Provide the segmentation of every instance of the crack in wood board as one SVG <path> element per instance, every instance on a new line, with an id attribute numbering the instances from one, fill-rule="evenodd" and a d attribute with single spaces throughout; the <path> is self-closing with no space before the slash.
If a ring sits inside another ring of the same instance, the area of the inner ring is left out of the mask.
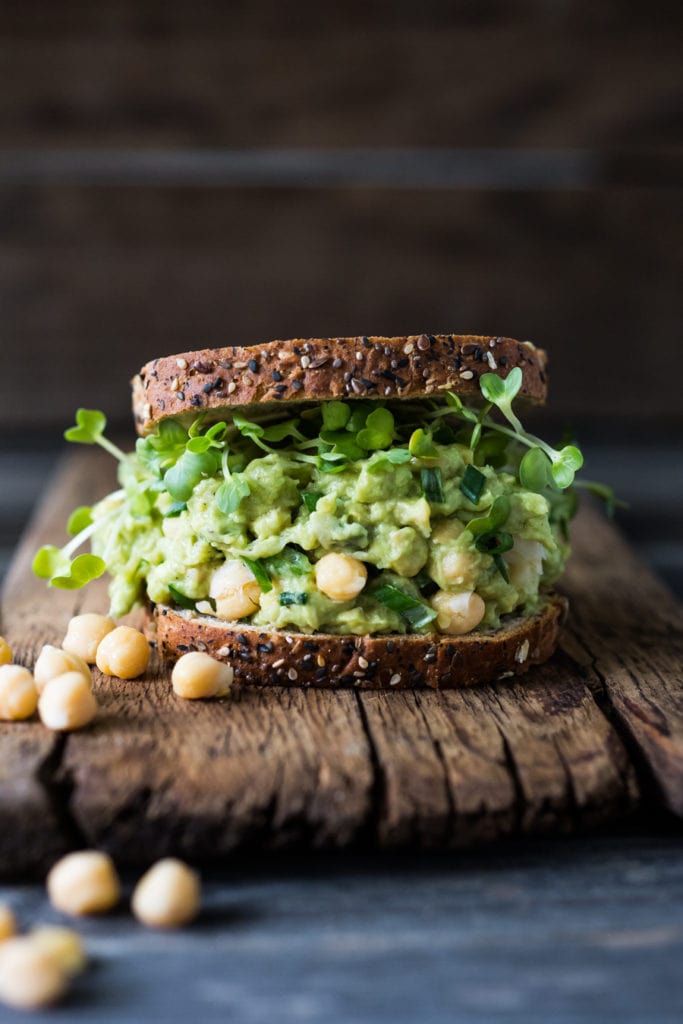
<path id="1" fill-rule="evenodd" d="M 155 661 L 143 681 L 125 682 L 93 675 L 101 709 L 94 726 L 56 741 L 38 722 L 0 724 L 0 872 L 40 871 L 69 846 L 84 842 L 110 850 L 121 863 L 142 863 L 171 852 L 199 860 L 223 861 L 236 851 L 365 847 L 457 848 L 522 833 L 566 832 L 601 827 L 633 811 L 651 777 L 660 809 L 681 815 L 683 728 L 680 694 L 681 611 L 659 582 L 647 574 L 612 528 L 589 509 L 581 514 L 575 531 L 576 553 L 566 581 L 574 607 L 562 649 L 550 663 L 515 681 L 454 691 L 359 692 L 246 687 L 227 702 L 183 702 L 172 695 L 166 670 Z M 112 466 L 96 452 L 82 451 L 62 466 L 26 534 L 4 588 L 3 627 L 21 662 L 31 665 L 42 642 L 58 643 L 73 612 L 106 608 L 105 584 L 98 580 L 84 594 L 52 591 L 29 574 L 32 553 L 39 544 L 59 538 L 71 507 L 89 503 L 113 485 Z"/>

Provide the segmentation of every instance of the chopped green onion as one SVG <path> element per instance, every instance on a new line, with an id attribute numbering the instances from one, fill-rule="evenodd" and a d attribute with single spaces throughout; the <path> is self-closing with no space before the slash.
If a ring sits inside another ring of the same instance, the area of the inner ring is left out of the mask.
<path id="1" fill-rule="evenodd" d="M 510 533 L 504 531 L 492 532 L 480 535 L 475 541 L 475 545 L 478 551 L 492 555 L 499 555 L 512 549 L 514 541 Z"/>
<path id="2" fill-rule="evenodd" d="M 507 564 L 500 553 L 495 553 L 493 556 L 493 560 L 499 572 L 507 584 L 510 582 Z"/>
<path id="3" fill-rule="evenodd" d="M 443 503 L 445 499 L 442 482 L 442 473 L 440 467 L 421 468 L 421 483 L 424 496 L 430 504 L 439 503 Z"/>
<path id="4" fill-rule="evenodd" d="M 282 592 L 279 596 L 279 602 L 280 606 L 305 605 L 308 600 L 308 594 L 304 592 Z"/>
<path id="5" fill-rule="evenodd" d="M 183 593 L 176 585 L 169 583 L 168 588 L 170 594 L 175 604 L 185 609 L 192 610 L 196 610 L 197 600 L 191 598 Z M 202 599 L 208 602 L 214 611 L 216 610 L 216 601 L 212 598 L 209 597 Z"/>
<path id="6" fill-rule="evenodd" d="M 476 505 L 480 498 L 486 483 L 486 476 L 473 466 L 469 464 L 465 471 L 461 485 L 461 491 L 472 503 Z"/>
<path id="7" fill-rule="evenodd" d="M 272 581 L 266 569 L 260 560 L 251 559 L 241 554 L 241 559 L 248 568 L 250 569 L 263 592 L 267 593 L 272 590 Z"/>
<path id="8" fill-rule="evenodd" d="M 425 604 L 398 588 L 391 585 L 386 584 L 377 588 L 372 594 L 375 599 L 390 609 L 399 613 L 410 623 L 413 628 L 418 629 L 432 622 L 437 617 L 437 612 Z"/>

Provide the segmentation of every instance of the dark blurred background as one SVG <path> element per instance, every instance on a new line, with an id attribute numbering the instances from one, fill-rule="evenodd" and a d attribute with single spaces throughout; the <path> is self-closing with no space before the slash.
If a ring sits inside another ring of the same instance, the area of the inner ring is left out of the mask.
<path id="1" fill-rule="evenodd" d="M 552 353 L 552 403 L 543 426 L 556 436 L 570 423 L 589 452 L 588 475 L 608 479 L 632 504 L 620 520 L 645 557 L 683 593 L 682 183 L 683 6 L 679 3 L 548 0 L 311 3 L 139 0 L 8 0 L 0 5 L 0 425 L 1 429 L 0 566 L 6 559 L 59 449 L 59 438 L 78 404 L 104 408 L 117 430 L 130 432 L 128 378 L 147 358 L 186 349 L 293 336 L 441 332 L 506 334 L 532 340 Z"/>

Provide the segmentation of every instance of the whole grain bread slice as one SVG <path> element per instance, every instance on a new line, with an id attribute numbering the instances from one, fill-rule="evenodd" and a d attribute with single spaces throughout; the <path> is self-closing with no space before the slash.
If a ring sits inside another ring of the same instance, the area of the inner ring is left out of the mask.
<path id="1" fill-rule="evenodd" d="M 289 633 L 224 622 L 213 617 L 159 605 L 150 613 L 149 636 L 156 641 L 161 655 L 173 661 L 188 651 L 201 650 L 233 666 L 236 682 L 257 685 L 311 686 L 323 688 L 358 687 L 364 689 L 411 689 L 415 688 L 454 689 L 524 674 L 530 667 L 547 661 L 554 652 L 568 605 L 564 597 L 549 593 L 535 614 L 510 618 L 500 629 L 453 638 L 436 634 L 364 636 Z"/>
<path id="2" fill-rule="evenodd" d="M 473 335 L 422 335 L 387 338 L 374 336 L 274 341 L 259 345 L 205 349 L 156 359 L 146 364 L 132 382 L 134 415 L 138 432 L 143 435 L 154 430 L 159 421 L 171 417 L 257 403 L 281 403 L 361 398 L 386 400 L 433 397 L 448 389 L 466 398 L 480 396 L 478 381 L 481 374 L 493 371 L 505 378 L 513 367 L 521 367 L 524 376 L 520 397 L 538 405 L 545 401 L 547 389 L 547 354 L 526 341 L 522 342 L 509 338 Z"/>

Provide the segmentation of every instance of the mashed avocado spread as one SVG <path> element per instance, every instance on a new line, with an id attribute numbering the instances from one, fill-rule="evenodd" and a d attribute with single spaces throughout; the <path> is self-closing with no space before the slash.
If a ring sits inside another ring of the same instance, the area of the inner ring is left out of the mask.
<path id="1" fill-rule="evenodd" d="M 90 509 L 80 509 L 73 515 L 75 539 L 63 549 L 42 548 L 33 567 L 55 585 L 76 586 L 108 570 L 113 615 L 118 617 L 146 599 L 268 629 L 346 634 L 425 632 L 461 633 L 498 627 L 504 615 L 533 613 L 546 589 L 561 575 L 568 554 L 567 525 L 576 508 L 572 482 L 582 456 L 572 445 L 557 451 L 526 432 L 510 409 L 516 380 L 513 373 L 488 390 L 482 377 L 482 401 L 469 408 L 455 395 L 417 401 L 354 401 L 255 406 L 223 411 L 225 418 L 218 423 L 204 418 L 163 420 L 155 434 L 139 439 L 134 453 L 125 455 L 103 438 L 104 416 L 82 409 L 72 439 L 105 444 L 119 460 L 120 488 Z M 69 556 L 84 539 L 90 539 L 93 555 Z M 492 415 L 496 405 L 504 418 Z"/>

